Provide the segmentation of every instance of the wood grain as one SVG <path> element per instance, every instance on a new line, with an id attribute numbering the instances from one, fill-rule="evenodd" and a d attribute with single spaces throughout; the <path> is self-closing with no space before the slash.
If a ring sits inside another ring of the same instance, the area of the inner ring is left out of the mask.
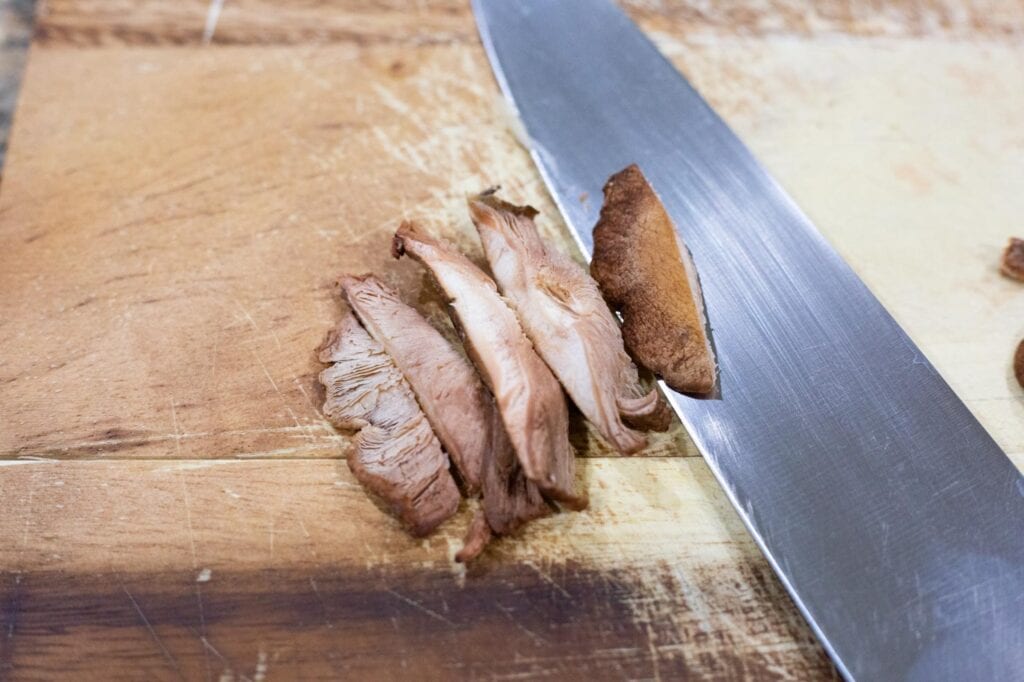
<path id="1" fill-rule="evenodd" d="M 467 3 L 460 0 L 306 0 L 287 2 L 268 0 L 226 0 L 217 12 L 218 3 L 205 0 L 178 0 L 172 3 L 155 0 L 45 0 L 39 14 L 36 43 L 49 46 L 97 47 L 114 45 L 277 44 L 348 43 L 362 45 L 386 43 L 407 45 L 473 43 L 477 37 Z M 649 29 L 688 35 L 790 36 L 931 37 L 1017 41 L 1024 35 L 1024 0 L 832 0 L 811 3 L 800 0 L 745 0 L 726 2 L 676 2 L 669 0 L 623 0 L 623 6 Z"/>
<path id="2" fill-rule="evenodd" d="M 40 9 L 35 40 L 40 45 L 85 47 L 124 45 L 132 46 L 217 44 L 228 45 L 345 43 L 362 46 L 385 44 L 399 44 L 413 47 L 428 44 L 470 44 L 476 41 L 476 31 L 466 3 L 458 0 L 305 0 L 282 2 L 271 0 L 228 0 L 220 4 L 203 0 L 180 0 L 170 3 L 158 0 L 50 0 Z"/>
<path id="3" fill-rule="evenodd" d="M 828 678 L 831 668 L 726 503 L 705 498 L 714 484 L 702 459 L 588 460 L 583 473 L 593 493 L 590 510 L 537 521 L 526 537 L 502 540 L 468 570 L 450 561 L 469 515 L 465 512 L 427 541 L 412 540 L 368 500 L 342 462 L 311 460 L 288 462 L 33 462 L 4 467 L 0 482 L 9 511 L 0 518 L 0 537 L 8 538 L 0 553 L 0 676 L 11 680 L 38 679 L 56 673 L 72 678 L 151 679 L 254 678 L 262 665 L 269 679 L 342 677 L 358 679 L 458 678 L 622 679 L 700 677 L 728 679 Z M 125 490 L 146 491 L 144 506 Z M 681 523 L 680 511 L 693 504 L 693 512 Z"/>
<path id="4" fill-rule="evenodd" d="M 512 196 L 544 208 L 543 230 L 566 248 L 570 243 L 527 157 L 492 104 L 483 55 L 456 47 L 425 48 L 413 63 L 402 48 L 378 47 L 356 50 L 342 46 L 318 50 L 249 48 L 214 54 L 197 51 L 151 50 L 89 52 L 40 50 L 32 56 L 10 160 L 0 210 L 5 215 L 0 288 L 22 293 L 0 301 L 0 320 L 19 320 L 18 326 L 0 324 L 7 356 L 0 367 L 0 395 L 16 415 L 0 434 L 0 457 L 336 457 L 342 442 L 318 412 L 322 399 L 314 350 L 341 314 L 333 280 L 341 273 L 377 272 L 442 325 L 447 323 L 437 294 L 419 267 L 390 258 L 389 238 L 401 218 L 417 217 L 451 233 L 479 257 L 480 249 L 463 203 L 466 193 L 503 182 Z M 652 437 L 648 456 L 692 452 L 680 427 Z M 612 453 L 579 419 L 573 440 L 584 454 Z M 50 107 L 50 93 L 61 93 L 62 107 Z"/>
<path id="5" fill-rule="evenodd" d="M 665 30 L 679 34 L 700 33 L 723 35 L 767 37 L 777 36 L 826 38 L 830 36 L 905 38 L 925 37 L 958 40 L 1017 41 L 1024 33 L 1024 2 L 1017 0 L 822 0 L 811 2 L 800 0 L 741 0 L 737 2 L 704 2 L 661 0 L 623 0 L 623 5 L 650 30 Z"/>
<path id="6" fill-rule="evenodd" d="M 444 317 L 435 292 L 416 266 L 387 257 L 387 237 L 399 219 L 416 217 L 481 256 L 462 204 L 466 194 L 500 181 L 510 199 L 539 206 L 545 235 L 570 249 L 571 241 L 508 122 L 463 3 L 226 1 L 210 37 L 217 50 L 201 47 L 211 5 L 205 2 L 53 0 L 45 4 L 13 130 L 0 207 L 0 679 L 235 679 L 463 677 L 810 679 L 836 675 L 679 426 L 637 459 L 616 459 L 579 420 L 573 436 L 592 508 L 532 524 L 518 537 L 499 542 L 467 573 L 450 562 L 472 510 L 467 508 L 426 542 L 410 540 L 365 497 L 338 457 L 346 440 L 321 419 L 313 349 L 342 311 L 331 282 L 339 272 L 375 270 L 439 324 Z M 896 317 L 1016 463 L 1024 468 L 1024 395 L 1013 378 L 1009 358 L 1024 329 L 1022 289 L 998 275 L 998 254 L 1024 213 L 1019 187 L 1024 91 L 1019 3 L 948 2 L 838 3 L 663 3 L 627 2 L 665 51 L 737 130 Z"/>

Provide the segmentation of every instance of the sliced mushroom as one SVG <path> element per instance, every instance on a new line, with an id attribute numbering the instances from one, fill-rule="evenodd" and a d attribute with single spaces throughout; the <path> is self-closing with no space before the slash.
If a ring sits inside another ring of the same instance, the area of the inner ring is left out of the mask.
<path id="1" fill-rule="evenodd" d="M 489 416 L 492 409 L 490 396 L 470 363 L 432 326 L 414 309 L 401 301 L 396 293 L 371 275 L 340 277 L 339 283 L 351 308 L 367 331 L 386 351 L 411 387 L 434 432 L 452 460 L 469 496 L 474 496 L 479 492 L 484 454 L 491 441 Z"/>
<path id="2" fill-rule="evenodd" d="M 498 199 L 493 192 L 487 192 L 469 200 L 469 208 L 499 289 L 514 309 L 527 336 L 581 411 L 616 448 L 627 454 L 635 453 L 646 445 L 646 437 L 622 423 L 624 419 L 663 429 L 669 426 L 670 413 L 656 388 L 646 391 L 641 387 L 636 367 L 624 350 L 620 329 L 594 281 L 582 267 L 560 251 L 548 247 L 541 238 L 534 222 L 536 210 L 528 206 L 516 206 Z"/>
<path id="3" fill-rule="evenodd" d="M 406 222 L 397 230 L 393 243 L 393 251 L 396 257 L 406 253 L 423 264 L 431 272 L 450 302 L 453 317 L 465 341 L 468 354 L 495 396 L 501 417 L 518 459 L 527 477 L 538 485 L 544 494 L 572 508 L 583 508 L 586 504 L 585 496 L 575 493 L 575 461 L 568 439 L 568 414 L 560 386 L 524 335 L 514 313 L 502 300 L 493 281 L 451 244 L 431 237 L 416 225 Z"/>
<path id="4" fill-rule="evenodd" d="M 460 501 L 459 491 L 449 471 L 448 461 L 407 383 L 382 346 L 371 338 L 350 312 L 341 321 L 325 342 L 319 355 L 321 362 L 333 364 L 319 374 L 326 391 L 323 413 L 336 427 L 358 431 L 347 453 L 347 464 L 361 484 L 384 501 L 416 537 L 426 535 L 457 511 Z"/>
<path id="5" fill-rule="evenodd" d="M 526 522 L 549 513 L 550 509 L 536 486 L 526 478 L 517 460 L 494 400 L 470 362 L 413 308 L 401 301 L 395 292 L 371 275 L 358 277 L 345 276 L 338 280 L 351 307 L 372 337 L 379 342 L 407 380 L 442 445 L 452 459 L 470 496 L 483 489 L 482 511 L 470 526 L 464 546 L 457 556 L 458 561 L 469 561 L 480 553 L 494 534 L 503 535 L 513 532 Z"/>
<path id="6" fill-rule="evenodd" d="M 591 271 L 605 297 L 623 315 L 623 335 L 627 349 L 638 362 L 663 378 L 669 386 L 680 392 L 706 394 L 714 389 L 716 373 L 714 355 L 705 331 L 707 324 L 697 275 L 689 253 L 661 202 L 635 164 L 610 177 L 604 188 L 604 201 L 599 220 L 593 231 L 594 250 Z"/>

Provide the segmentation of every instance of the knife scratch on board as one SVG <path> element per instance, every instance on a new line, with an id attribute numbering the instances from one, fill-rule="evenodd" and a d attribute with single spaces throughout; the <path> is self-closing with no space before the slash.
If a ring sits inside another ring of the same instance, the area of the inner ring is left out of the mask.
<path id="1" fill-rule="evenodd" d="M 133 596 L 122 583 L 122 590 L 129 600 L 142 621 L 149 634 L 167 662 L 176 673 L 179 679 L 184 679 L 179 662 L 167 648 L 148 619 L 134 596 Z"/>
<path id="2" fill-rule="evenodd" d="M 415 609 L 434 619 L 445 623 L 451 626 L 455 626 L 455 623 L 450 620 L 439 613 L 425 606 L 420 602 L 397 592 L 397 591 L 386 587 L 383 591 L 392 595 L 396 598 Z"/>

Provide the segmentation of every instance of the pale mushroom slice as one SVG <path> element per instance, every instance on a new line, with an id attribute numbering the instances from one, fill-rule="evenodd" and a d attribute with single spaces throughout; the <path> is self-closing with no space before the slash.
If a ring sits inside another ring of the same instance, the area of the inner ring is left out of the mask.
<path id="1" fill-rule="evenodd" d="M 469 209 L 498 287 L 515 310 L 526 334 L 582 413 L 615 448 L 626 454 L 633 454 L 646 446 L 646 437 L 623 422 L 666 430 L 670 421 L 670 410 L 655 387 L 645 391 L 640 383 L 637 369 L 625 351 L 620 329 L 594 281 L 584 269 L 565 254 L 544 243 L 534 222 L 537 211 L 530 206 L 518 206 L 499 200 L 492 190 L 469 199 Z"/>
<path id="2" fill-rule="evenodd" d="M 490 395 L 470 363 L 416 310 L 402 301 L 395 292 L 372 275 L 357 276 L 345 275 L 338 282 L 351 308 L 367 331 L 385 350 L 409 384 L 435 433 L 454 464 L 468 495 L 475 496 L 480 490 L 481 472 L 485 451 L 492 444 L 490 416 L 493 406 Z"/>
<path id="3" fill-rule="evenodd" d="M 323 409 L 325 417 L 339 428 L 357 431 L 346 454 L 348 466 L 362 485 L 386 503 L 414 536 L 427 535 L 457 511 L 461 496 L 449 470 L 448 460 L 407 383 L 382 346 L 371 338 L 352 314 L 348 312 L 327 339 L 319 354 L 320 362 L 333 363 L 319 375 L 327 393 Z"/>
<path id="4" fill-rule="evenodd" d="M 451 244 L 431 237 L 413 223 L 406 222 L 397 230 L 393 243 L 395 257 L 407 254 L 422 263 L 432 274 L 449 301 L 454 320 L 459 328 L 469 355 L 496 399 L 499 412 L 518 459 L 527 477 L 537 485 L 545 495 L 572 508 L 583 508 L 586 504 L 586 497 L 575 492 L 575 459 L 568 437 L 568 413 L 560 385 L 524 335 L 515 314 L 501 298 L 493 281 Z"/>
<path id="5" fill-rule="evenodd" d="M 470 362 L 416 310 L 402 301 L 395 292 L 372 275 L 340 277 L 339 282 L 350 306 L 372 337 L 380 343 L 409 383 L 435 433 L 455 465 L 470 497 L 482 489 L 481 510 L 470 526 L 464 546 L 455 557 L 460 561 L 470 561 L 482 551 L 494 534 L 503 535 L 515 532 L 522 524 L 551 512 L 536 485 L 525 478 L 506 433 L 494 400 Z"/>

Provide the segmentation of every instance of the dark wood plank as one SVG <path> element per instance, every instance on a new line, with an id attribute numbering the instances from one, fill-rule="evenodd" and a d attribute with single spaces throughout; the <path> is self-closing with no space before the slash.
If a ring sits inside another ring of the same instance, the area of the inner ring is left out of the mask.
<path id="1" fill-rule="evenodd" d="M 766 565 L 713 567 L 682 582 L 668 565 L 656 575 L 667 596 L 653 605 L 649 579 L 628 570 L 594 571 L 570 564 L 547 568 L 548 583 L 527 565 L 508 563 L 491 566 L 457 586 L 448 572 L 384 570 L 261 571 L 254 573 L 216 573 L 209 583 L 196 583 L 195 572 L 71 575 L 60 573 L 1 577 L 10 587 L 0 623 L 11 634 L 0 648 L 0 673 L 9 680 L 44 680 L 56 677 L 100 680 L 248 678 L 404 680 L 409 679 L 535 679 L 558 680 L 686 679 L 733 680 L 838 679 L 806 630 L 784 609 L 762 611 L 761 604 L 786 603 Z M 732 608 L 733 628 L 727 631 L 710 630 L 702 609 Z M 646 608 L 675 611 L 671 618 L 642 616 Z M 759 639 L 754 649 L 737 639 L 745 632 Z"/>
<path id="2" fill-rule="evenodd" d="M 500 542 L 468 570 L 450 562 L 470 515 L 468 508 L 427 541 L 409 539 L 366 498 L 342 464 L 315 460 L 292 462 L 94 462 L 26 463 L 0 466 L 0 491 L 7 509 L 0 521 L 0 667 L 4 680 L 85 679 L 480 679 L 835 679 L 832 668 L 760 555 L 748 539 L 701 459 L 589 460 L 582 469 L 593 493 L 590 511 L 560 515 L 531 524 L 520 537 Z"/>
<path id="3" fill-rule="evenodd" d="M 428 44 L 472 43 L 476 41 L 475 29 L 468 11 L 468 3 L 458 0 L 306 0 L 283 2 L 272 0 L 179 0 L 170 3 L 157 0 L 51 0 L 40 14 L 36 35 L 37 44 L 52 46 L 90 47 L 118 45 L 134 46 L 219 44 L 226 45 L 343 43 L 361 46 L 387 44 L 413 47 Z"/>
<path id="4" fill-rule="evenodd" d="M 271 0 L 182 0 L 172 3 L 155 0 L 48 0 L 40 17 L 36 43 L 49 46 L 92 47 L 109 45 L 276 44 L 348 43 L 361 45 L 386 43 L 410 45 L 472 43 L 477 38 L 466 0 L 302 0 L 296 3 Z M 934 37 L 959 39 L 1018 40 L 1024 33 L 1024 2 L 1020 0 L 836 0 L 810 3 L 799 0 L 744 0 L 737 2 L 671 2 L 643 0 L 622 0 L 627 10 L 650 29 L 684 35 L 707 33 L 738 36 L 795 36 Z"/>

